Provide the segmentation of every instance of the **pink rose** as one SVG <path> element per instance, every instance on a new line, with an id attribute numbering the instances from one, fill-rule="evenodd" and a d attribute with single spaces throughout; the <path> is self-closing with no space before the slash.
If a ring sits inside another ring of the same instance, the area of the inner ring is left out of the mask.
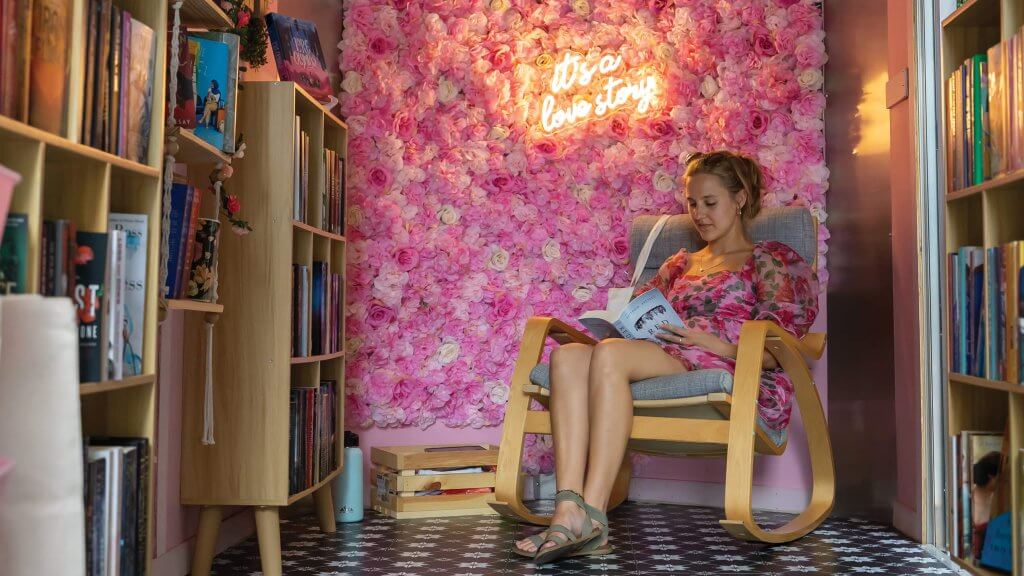
<path id="1" fill-rule="evenodd" d="M 393 177 L 389 171 L 380 166 L 375 166 L 368 174 L 368 183 L 377 190 L 388 190 L 393 181 Z"/>
<path id="2" fill-rule="evenodd" d="M 766 130 L 768 125 L 768 116 L 763 112 L 757 109 L 753 109 L 749 111 L 747 119 L 747 127 L 750 133 L 756 136 L 763 134 Z"/>
<path id="3" fill-rule="evenodd" d="M 819 39 L 804 37 L 797 42 L 794 54 L 797 61 L 802 67 L 817 68 L 821 67 L 825 62 L 824 44 Z"/>
<path id="4" fill-rule="evenodd" d="M 611 119 L 609 126 L 613 134 L 620 139 L 624 139 L 628 133 L 629 129 L 628 118 L 622 114 L 616 114 Z"/>
<path id="5" fill-rule="evenodd" d="M 759 55 L 765 57 L 774 56 L 777 52 L 776 46 L 767 30 L 763 29 L 757 29 L 753 35 L 753 39 L 754 51 Z"/>
<path id="6" fill-rule="evenodd" d="M 372 300 L 367 308 L 367 324 L 373 328 L 378 329 L 388 325 L 394 321 L 395 315 L 393 310 L 383 305 L 379 300 Z"/>
<path id="7" fill-rule="evenodd" d="M 552 157 L 558 154 L 558 147 L 555 141 L 551 138 L 541 138 L 534 143 L 534 149 L 542 155 L 545 156 Z"/>
<path id="8" fill-rule="evenodd" d="M 514 298 L 507 293 L 502 293 L 493 298 L 492 317 L 500 321 L 510 320 L 516 316 L 518 311 L 517 303 Z"/>
<path id="9" fill-rule="evenodd" d="M 411 140 L 416 136 L 417 130 L 417 124 L 414 118 L 410 115 L 408 111 L 400 110 L 395 113 L 393 123 L 393 130 L 398 137 L 403 140 Z"/>
<path id="10" fill-rule="evenodd" d="M 405 271 L 409 271 L 416 267 L 419 262 L 419 253 L 414 248 L 408 247 L 398 249 L 395 253 L 394 259 L 400 270 Z"/>

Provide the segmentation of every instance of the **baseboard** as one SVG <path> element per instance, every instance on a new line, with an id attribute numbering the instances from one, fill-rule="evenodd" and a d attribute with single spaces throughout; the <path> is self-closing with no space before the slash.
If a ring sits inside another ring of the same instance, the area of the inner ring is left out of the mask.
<path id="1" fill-rule="evenodd" d="M 195 540 L 194 536 L 153 560 L 152 567 L 152 576 L 186 576 L 190 571 L 192 556 Z M 254 517 L 250 508 L 239 512 L 223 520 L 220 528 L 216 550 L 217 555 L 228 548 L 249 538 L 255 531 Z"/>
<path id="2" fill-rule="evenodd" d="M 700 506 L 724 507 L 724 484 L 643 478 L 633 478 L 630 483 L 629 498 L 636 501 L 678 504 Z M 752 504 L 754 509 L 761 510 L 794 513 L 802 512 L 806 507 L 810 498 L 809 492 L 799 489 L 788 489 L 754 485 L 752 492 Z"/>
<path id="3" fill-rule="evenodd" d="M 923 536 L 921 515 L 917 512 L 899 502 L 894 501 L 892 522 L 895 529 L 917 542 L 922 542 Z"/>

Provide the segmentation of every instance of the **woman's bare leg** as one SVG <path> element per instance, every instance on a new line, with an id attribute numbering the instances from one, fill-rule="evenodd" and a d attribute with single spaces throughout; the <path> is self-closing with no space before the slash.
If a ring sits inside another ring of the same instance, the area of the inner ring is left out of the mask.
<path id="1" fill-rule="evenodd" d="M 591 355 L 589 374 L 589 449 L 586 478 L 582 494 L 588 504 L 605 512 L 612 488 L 623 459 L 632 425 L 633 415 L 630 383 L 650 378 L 684 372 L 686 367 L 652 342 L 617 339 L 609 339 L 596 344 Z M 584 528 L 585 512 L 570 502 L 556 508 L 551 524 L 565 525 L 578 534 L 591 528 Z"/>
<path id="2" fill-rule="evenodd" d="M 550 409 L 555 457 L 557 490 L 568 489 L 582 494 L 589 438 L 588 403 L 589 380 L 588 375 L 593 347 L 584 344 L 570 343 L 558 347 L 552 352 L 550 364 L 551 386 Z M 524 539 L 516 543 L 521 550 L 532 552 L 536 550 L 536 545 Z"/>

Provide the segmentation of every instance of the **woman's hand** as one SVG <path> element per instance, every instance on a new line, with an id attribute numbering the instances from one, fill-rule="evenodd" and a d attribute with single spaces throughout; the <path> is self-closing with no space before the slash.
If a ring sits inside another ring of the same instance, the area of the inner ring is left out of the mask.
<path id="1" fill-rule="evenodd" d="M 699 347 L 723 357 L 735 357 L 735 346 L 728 343 L 710 333 L 664 323 L 659 327 L 662 331 L 656 334 L 659 339 L 671 343 L 682 345 Z"/>

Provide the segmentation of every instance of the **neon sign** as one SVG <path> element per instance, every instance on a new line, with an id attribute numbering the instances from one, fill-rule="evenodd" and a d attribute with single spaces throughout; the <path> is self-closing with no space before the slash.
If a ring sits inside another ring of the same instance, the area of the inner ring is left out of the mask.
<path id="1" fill-rule="evenodd" d="M 623 57 L 617 54 L 605 54 L 598 57 L 587 57 L 568 50 L 554 65 L 548 89 L 542 100 L 540 114 L 541 128 L 546 132 L 551 133 L 610 115 L 617 110 L 633 107 L 638 115 L 646 114 L 658 103 L 658 78 L 654 70 L 647 68 L 631 71 L 622 71 Z"/>

